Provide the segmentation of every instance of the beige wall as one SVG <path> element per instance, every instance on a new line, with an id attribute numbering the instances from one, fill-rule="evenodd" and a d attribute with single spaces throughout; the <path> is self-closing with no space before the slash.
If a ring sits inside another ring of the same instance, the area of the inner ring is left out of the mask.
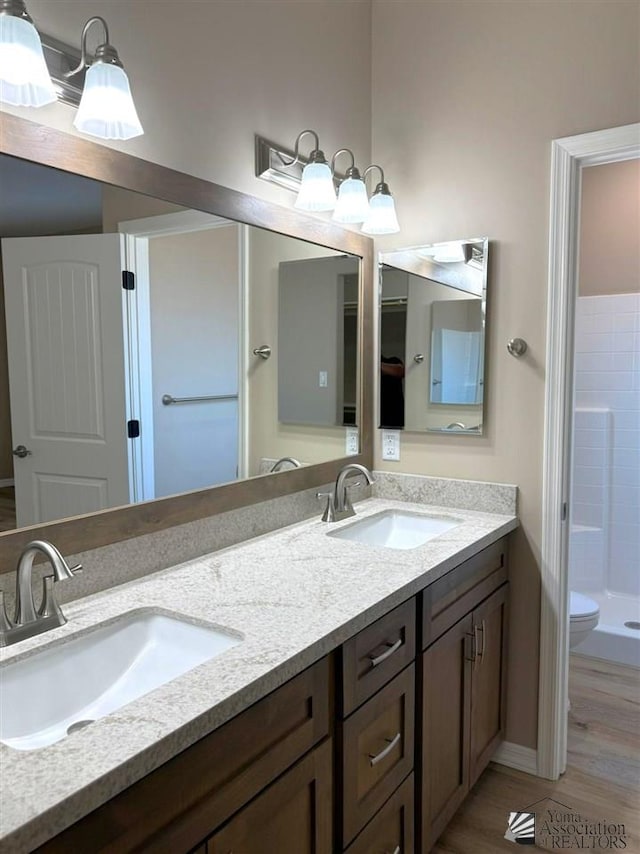
<path id="1" fill-rule="evenodd" d="M 377 463 L 387 469 L 519 484 L 522 526 L 515 539 L 511 566 L 512 588 L 508 740 L 535 747 L 537 724 L 537 681 L 545 336 L 551 139 L 634 122 L 640 118 L 638 3 L 615 0 L 581 0 L 550 2 L 535 0 L 461 0 L 457 2 L 373 0 L 373 158 L 385 165 L 386 177 L 396 198 L 402 233 L 379 242 L 383 250 L 456 238 L 468 234 L 488 235 L 492 240 L 489 282 L 486 432 L 483 438 L 404 435 L 399 464 Z M 531 350 L 520 361 L 507 354 L 505 344 L 513 336 L 525 337 Z"/>
<path id="2" fill-rule="evenodd" d="M 298 132 L 310 126 L 318 130 L 322 146 L 328 155 L 345 144 L 353 148 L 360 163 L 370 163 L 370 0 L 205 0 L 185 0 L 175 5 L 154 0 L 29 0 L 27 8 L 37 27 L 67 43 L 78 44 L 82 27 L 90 15 L 102 15 L 109 24 L 111 40 L 128 72 L 145 135 L 125 143 L 104 143 L 137 156 L 289 206 L 292 194 L 254 177 L 254 136 L 256 132 L 283 144 L 292 144 Z M 73 134 L 74 108 L 54 103 L 36 111 L 14 108 L 11 112 Z"/>
<path id="3" fill-rule="evenodd" d="M 102 206 L 103 228 L 104 233 L 118 233 L 118 224 L 123 222 L 179 212 L 187 209 L 152 197 L 104 184 L 102 194 Z"/>
<path id="4" fill-rule="evenodd" d="M 640 291 L 640 159 L 626 161 L 595 166 L 584 169 L 582 173 L 581 218 L 579 273 L 579 292 L 581 296 L 608 294 L 632 293 Z"/>

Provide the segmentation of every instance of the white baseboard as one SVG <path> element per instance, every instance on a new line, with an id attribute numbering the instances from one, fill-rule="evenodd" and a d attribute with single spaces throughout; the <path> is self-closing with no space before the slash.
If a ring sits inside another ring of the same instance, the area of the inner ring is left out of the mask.
<path id="1" fill-rule="evenodd" d="M 5 479 L 0 478 L 0 488 L 14 486 L 14 479 L 12 478 L 3 478 Z"/>
<path id="2" fill-rule="evenodd" d="M 492 757 L 492 761 L 530 774 L 537 775 L 537 751 L 533 749 L 514 743 L 508 742 L 503 742 Z"/>

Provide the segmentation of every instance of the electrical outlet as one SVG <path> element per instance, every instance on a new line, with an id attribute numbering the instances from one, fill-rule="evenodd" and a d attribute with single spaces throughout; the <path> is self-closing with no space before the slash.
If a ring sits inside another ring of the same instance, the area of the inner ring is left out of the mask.
<path id="1" fill-rule="evenodd" d="M 400 431 L 394 430 L 382 430 L 382 460 L 399 461 L 400 459 Z"/>
<path id="2" fill-rule="evenodd" d="M 328 385 L 328 371 L 319 371 L 319 388 L 326 388 Z"/>
<path id="3" fill-rule="evenodd" d="M 357 455 L 359 452 L 359 432 L 357 427 L 346 427 L 346 437 L 345 452 L 347 456 L 352 455 Z"/>

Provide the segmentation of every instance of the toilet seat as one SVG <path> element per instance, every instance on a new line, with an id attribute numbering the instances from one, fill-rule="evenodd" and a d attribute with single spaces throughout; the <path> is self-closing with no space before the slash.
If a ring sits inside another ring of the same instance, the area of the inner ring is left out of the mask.
<path id="1" fill-rule="evenodd" d="M 569 610 L 571 622 L 590 621 L 599 614 L 599 606 L 594 600 L 582 594 L 571 591 L 570 594 L 570 605 Z"/>

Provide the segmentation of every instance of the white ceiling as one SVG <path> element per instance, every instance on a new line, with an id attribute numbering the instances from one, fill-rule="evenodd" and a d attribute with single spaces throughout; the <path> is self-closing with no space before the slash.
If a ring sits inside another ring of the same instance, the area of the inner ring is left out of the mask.
<path id="1" fill-rule="evenodd" d="M 100 229 L 102 224 L 102 190 L 101 183 L 4 155 L 0 155 L 0 237 L 38 236 Z"/>

